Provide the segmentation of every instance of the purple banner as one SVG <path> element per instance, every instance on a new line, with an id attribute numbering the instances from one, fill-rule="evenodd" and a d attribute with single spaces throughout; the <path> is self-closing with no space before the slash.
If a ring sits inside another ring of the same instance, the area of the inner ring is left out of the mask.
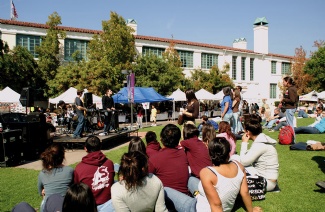
<path id="1" fill-rule="evenodd" d="M 131 102 L 134 103 L 134 94 L 135 80 L 135 75 L 136 74 L 132 73 L 130 75 L 131 80 L 130 78 L 131 87 L 130 85 L 131 89 Z"/>

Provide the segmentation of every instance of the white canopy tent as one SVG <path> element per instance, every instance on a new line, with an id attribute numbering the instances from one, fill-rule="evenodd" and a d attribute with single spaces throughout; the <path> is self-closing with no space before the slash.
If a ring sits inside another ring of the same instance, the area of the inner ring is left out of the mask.
<path id="1" fill-rule="evenodd" d="M 201 89 L 195 93 L 196 96 L 198 100 L 217 100 L 217 97 L 211 93 L 202 88 L 203 89 Z"/>
<path id="2" fill-rule="evenodd" d="M 223 90 L 220 91 L 216 94 L 214 95 L 217 100 L 222 100 L 224 96 Z"/>
<path id="3" fill-rule="evenodd" d="M 19 103 L 20 94 L 16 92 L 7 86 L 8 87 L 4 88 L 1 92 L 0 90 L 0 102 L 5 103 Z"/>
<path id="4" fill-rule="evenodd" d="M 177 90 L 173 92 L 170 96 L 167 97 L 169 98 L 173 98 L 173 101 L 186 101 L 186 97 L 185 93 L 178 88 Z"/>
<path id="5" fill-rule="evenodd" d="M 250 85 L 247 90 L 244 94 L 244 99 L 249 103 L 261 103 L 262 101 L 262 99 L 268 99 L 266 95 L 265 94 L 261 92 L 257 85 Z"/>
<path id="6" fill-rule="evenodd" d="M 52 99 L 50 97 L 49 102 L 53 104 L 59 104 L 57 103 L 61 100 L 65 102 L 65 103 L 74 104 L 75 99 L 77 95 L 77 89 L 72 87 L 69 88 L 69 89 L 57 97 Z M 102 98 L 93 94 L 92 93 L 93 99 L 93 103 L 97 105 L 95 106 L 101 109 L 102 107 Z"/>
<path id="7" fill-rule="evenodd" d="M 317 102 L 318 100 L 318 93 L 314 90 L 309 93 L 304 95 L 302 95 L 299 97 L 299 101 L 306 101 Z"/>
<path id="8" fill-rule="evenodd" d="M 321 99 L 325 99 L 325 91 L 321 91 L 323 92 L 318 93 L 318 98 Z"/>

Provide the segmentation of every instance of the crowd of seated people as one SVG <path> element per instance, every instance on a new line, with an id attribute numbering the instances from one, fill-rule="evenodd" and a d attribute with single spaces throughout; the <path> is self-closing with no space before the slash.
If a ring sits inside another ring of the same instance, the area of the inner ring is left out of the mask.
<path id="1" fill-rule="evenodd" d="M 62 165 L 64 158 L 64 149 L 61 144 L 54 144 L 42 154 L 43 168 L 39 176 L 39 192 L 44 198 L 41 204 L 40 212 L 49 211 L 48 208 L 55 206 L 55 211 L 198 211 L 218 210 L 231 211 L 238 196 L 242 197 L 243 202 L 242 206 L 248 211 L 259 211 L 259 208 L 253 208 L 246 181 L 246 174 L 240 161 L 231 160 L 231 155 L 235 153 L 235 138 L 230 130 L 230 126 L 227 122 L 224 127 L 222 123 L 218 136 L 212 124 L 204 124 L 202 131 L 202 140 L 199 139 L 199 132 L 196 126 L 189 124 L 184 125 L 183 137 L 181 141 L 181 131 L 179 127 L 173 124 L 167 124 L 160 132 L 161 145 L 157 140 L 156 132 L 150 131 L 145 135 L 146 143 L 139 137 L 135 137 L 130 141 L 128 151 L 122 155 L 117 172 L 118 177 L 115 183 L 114 178 L 115 174 L 113 162 L 102 153 L 100 139 L 96 136 L 88 136 L 84 148 L 87 153 L 75 169 Z M 28 211 L 28 204 L 22 203 L 15 206 L 14 211 Z M 264 175 L 269 180 L 277 180 L 277 176 Z M 254 131 L 248 127 L 251 132 L 250 138 L 254 140 Z M 26 210 L 18 210 L 24 206 Z M 228 182 L 225 178 L 232 179 Z M 88 195 L 88 201 L 84 200 Z M 253 159 L 251 164 L 255 164 Z M 250 164 L 246 162 L 245 166 Z"/>

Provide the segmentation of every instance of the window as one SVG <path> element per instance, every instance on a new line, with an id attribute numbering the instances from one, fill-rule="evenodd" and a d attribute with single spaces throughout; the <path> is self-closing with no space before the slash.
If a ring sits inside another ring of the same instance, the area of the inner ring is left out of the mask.
<path id="1" fill-rule="evenodd" d="M 271 61 L 271 74 L 276 74 L 276 61 Z"/>
<path id="2" fill-rule="evenodd" d="M 291 64 L 290 63 L 282 62 L 282 66 L 281 73 L 283 75 L 290 75 L 291 73 Z"/>
<path id="3" fill-rule="evenodd" d="M 254 58 L 250 58 L 250 81 L 253 81 L 254 79 Z"/>
<path id="4" fill-rule="evenodd" d="M 243 57 L 241 59 L 241 80 L 245 80 L 245 65 L 246 59 L 247 58 Z"/>
<path id="5" fill-rule="evenodd" d="M 182 63 L 182 67 L 193 68 L 193 52 L 185 51 L 177 51 L 180 57 L 180 59 Z"/>
<path id="6" fill-rule="evenodd" d="M 276 96 L 276 92 L 277 84 L 272 84 L 271 82 L 270 87 L 270 98 L 275 99 L 277 95 Z"/>
<path id="7" fill-rule="evenodd" d="M 87 50 L 89 41 L 82 40 L 66 39 L 65 38 L 64 45 L 64 59 L 67 61 L 71 61 L 73 60 L 72 55 L 74 52 L 79 51 L 80 55 L 79 55 L 81 60 L 82 59 L 87 60 Z"/>
<path id="8" fill-rule="evenodd" d="M 41 42 L 41 37 L 39 36 L 27 35 L 23 35 L 17 34 L 16 39 L 16 44 L 23 47 L 27 48 L 30 53 L 35 57 L 33 58 L 38 58 L 38 53 L 36 53 L 36 46 L 40 46 Z"/>
<path id="9" fill-rule="evenodd" d="M 236 80 L 237 71 L 236 68 L 237 70 L 236 62 L 237 58 L 238 57 L 234 56 L 232 58 L 232 79 L 235 80 Z"/>
<path id="10" fill-rule="evenodd" d="M 211 69 L 211 67 L 215 65 L 216 66 L 218 66 L 218 55 L 216 54 L 212 54 L 202 53 L 201 56 L 201 68 L 207 69 Z"/>
<path id="11" fill-rule="evenodd" d="M 142 49 L 142 55 L 149 55 L 153 54 L 160 58 L 162 58 L 162 56 L 165 51 L 165 49 L 163 48 L 146 47 L 145 48 L 145 45 Z"/>

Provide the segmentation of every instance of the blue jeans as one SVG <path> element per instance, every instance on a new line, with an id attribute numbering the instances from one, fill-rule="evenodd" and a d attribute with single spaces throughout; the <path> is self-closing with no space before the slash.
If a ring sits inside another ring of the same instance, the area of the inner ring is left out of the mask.
<path id="1" fill-rule="evenodd" d="M 230 113 L 226 113 L 223 118 L 223 121 L 225 121 L 229 123 L 230 125 L 232 120 L 233 122 L 233 113 L 232 112 Z"/>
<path id="2" fill-rule="evenodd" d="M 233 133 L 237 134 L 240 130 L 239 127 L 239 122 L 240 112 L 236 112 L 234 113 L 233 114 L 233 123 L 232 127 L 233 129 Z"/>
<path id="3" fill-rule="evenodd" d="M 304 126 L 306 127 L 302 127 L 294 128 L 295 133 L 298 134 L 321 134 L 321 133 L 317 128 L 313 127 L 312 127 Z"/>
<path id="4" fill-rule="evenodd" d="M 298 116 L 299 117 L 308 118 L 308 114 L 303 110 L 299 110 L 298 113 L 297 117 Z"/>
<path id="5" fill-rule="evenodd" d="M 75 131 L 74 132 L 73 136 L 75 137 L 80 136 L 81 136 L 84 129 L 85 121 L 86 121 L 84 116 L 82 115 L 78 115 L 78 124 Z"/>
<path id="6" fill-rule="evenodd" d="M 286 120 L 287 124 L 293 128 L 293 132 L 294 130 L 294 122 L 293 124 L 294 118 L 294 114 L 296 110 L 297 109 L 286 109 L 286 113 L 285 111 L 286 116 Z M 294 136 L 294 142 L 292 143 L 295 143 L 295 133 Z"/>
<path id="7" fill-rule="evenodd" d="M 195 212 L 196 210 L 196 198 L 193 198 L 189 196 L 174 189 L 167 187 L 164 188 L 165 192 L 165 200 L 168 211 L 188 212 Z"/>
<path id="8" fill-rule="evenodd" d="M 280 119 L 274 119 L 272 120 L 271 120 L 264 125 L 266 128 L 271 129 L 276 122 L 277 121 Z"/>
<path id="9" fill-rule="evenodd" d="M 198 185 L 200 181 L 199 179 L 193 176 L 190 176 L 188 182 L 188 188 L 191 194 L 193 195 L 195 191 L 198 191 Z"/>
<path id="10" fill-rule="evenodd" d="M 281 127 L 282 129 L 283 126 L 287 126 L 287 123 L 284 121 L 280 122 L 280 123 L 276 125 L 276 127 L 272 128 L 276 131 L 279 131 Z"/>
<path id="11" fill-rule="evenodd" d="M 100 212 L 114 212 L 115 210 L 112 203 L 112 200 L 111 199 L 105 203 L 101 204 L 102 205 L 97 205 L 97 211 Z"/>

